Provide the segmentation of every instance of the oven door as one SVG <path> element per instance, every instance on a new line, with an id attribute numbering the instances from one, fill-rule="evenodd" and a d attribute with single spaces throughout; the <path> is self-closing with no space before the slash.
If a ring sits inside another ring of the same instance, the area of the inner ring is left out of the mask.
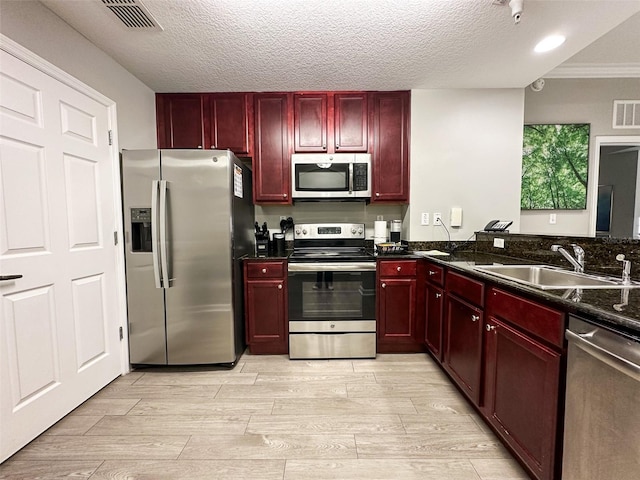
<path id="1" fill-rule="evenodd" d="M 289 322 L 318 322 L 330 320 L 344 321 L 349 320 L 375 320 L 375 262 L 329 262 L 325 263 L 289 263 L 288 274 Z"/>

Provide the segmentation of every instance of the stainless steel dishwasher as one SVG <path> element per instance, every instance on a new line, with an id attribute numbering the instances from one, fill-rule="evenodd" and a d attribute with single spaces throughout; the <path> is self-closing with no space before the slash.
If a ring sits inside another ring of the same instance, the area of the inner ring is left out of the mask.
<path id="1" fill-rule="evenodd" d="M 632 334 L 627 335 L 601 327 L 571 316 L 567 333 L 568 351 L 565 427 L 564 434 L 563 480 L 638 480 L 640 473 L 640 339 Z"/>

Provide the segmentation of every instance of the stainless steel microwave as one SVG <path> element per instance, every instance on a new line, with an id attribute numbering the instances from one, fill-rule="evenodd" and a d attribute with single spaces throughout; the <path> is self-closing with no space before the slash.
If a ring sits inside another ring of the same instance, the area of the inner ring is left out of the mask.
<path id="1" fill-rule="evenodd" d="M 293 154 L 291 167 L 292 177 L 292 199 L 320 200 L 329 199 L 343 200 L 356 199 L 367 199 L 371 197 L 371 154 L 353 154 L 341 153 L 339 154 Z"/>

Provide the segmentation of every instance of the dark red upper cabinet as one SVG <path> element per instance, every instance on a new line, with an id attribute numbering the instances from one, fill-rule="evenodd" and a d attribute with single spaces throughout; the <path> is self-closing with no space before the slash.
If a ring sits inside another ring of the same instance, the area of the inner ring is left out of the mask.
<path id="1" fill-rule="evenodd" d="M 372 169 L 373 175 L 371 203 L 408 203 L 409 199 L 409 133 L 410 111 L 410 92 L 405 91 L 397 92 L 370 92 L 371 137 L 369 150 L 372 155 Z"/>
<path id="2" fill-rule="evenodd" d="M 251 156 L 252 132 L 249 111 L 251 107 L 251 94 L 239 93 L 227 93 L 223 94 L 208 94 L 209 113 L 204 122 L 208 124 L 210 134 L 207 148 L 220 149 L 228 149 L 241 156 Z"/>
<path id="3" fill-rule="evenodd" d="M 328 121 L 328 95 L 323 93 L 305 94 L 294 94 L 294 147 L 296 152 L 328 152 L 327 138 Z"/>
<path id="4" fill-rule="evenodd" d="M 335 152 L 368 152 L 368 114 L 367 93 L 336 93 L 334 97 L 334 140 Z"/>
<path id="5" fill-rule="evenodd" d="M 265 204 L 291 204 L 291 198 L 290 158 L 289 117 L 290 93 L 254 94 L 255 134 L 255 155 L 253 159 L 253 176 L 254 202 Z"/>
<path id="6" fill-rule="evenodd" d="M 157 138 L 158 148 L 206 148 L 205 143 L 206 136 L 205 131 L 205 113 L 207 109 L 205 96 L 198 94 L 156 94 Z"/>
<path id="7" fill-rule="evenodd" d="M 294 146 L 295 152 L 303 153 L 310 152 L 317 153 L 368 152 L 368 97 L 366 92 L 340 93 L 327 92 L 323 93 L 306 93 L 302 92 L 294 94 Z"/>

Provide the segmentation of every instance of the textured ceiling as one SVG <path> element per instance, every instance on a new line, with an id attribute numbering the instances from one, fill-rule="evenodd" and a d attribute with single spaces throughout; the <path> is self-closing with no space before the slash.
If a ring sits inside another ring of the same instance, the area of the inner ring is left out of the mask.
<path id="1" fill-rule="evenodd" d="M 640 11 L 640 0 L 526 0 L 521 23 L 515 26 L 509 7 L 494 4 L 493 0 L 141 0 L 164 31 L 135 31 L 127 28 L 98 0 L 41 0 L 44 4 L 156 92 L 224 91 L 379 90 L 426 88 L 485 88 L 524 87 L 572 57 L 583 64 L 594 61 L 584 48 Z M 640 40 L 638 14 L 630 20 L 636 28 L 626 26 L 624 44 L 620 49 L 615 36 L 593 55 L 603 61 L 610 58 L 609 49 L 614 48 L 617 63 L 636 62 L 640 72 Z M 560 49 L 544 54 L 534 54 L 533 47 L 544 35 L 563 32 L 568 39 Z M 624 52 L 630 52 L 632 60 L 626 60 Z"/>

